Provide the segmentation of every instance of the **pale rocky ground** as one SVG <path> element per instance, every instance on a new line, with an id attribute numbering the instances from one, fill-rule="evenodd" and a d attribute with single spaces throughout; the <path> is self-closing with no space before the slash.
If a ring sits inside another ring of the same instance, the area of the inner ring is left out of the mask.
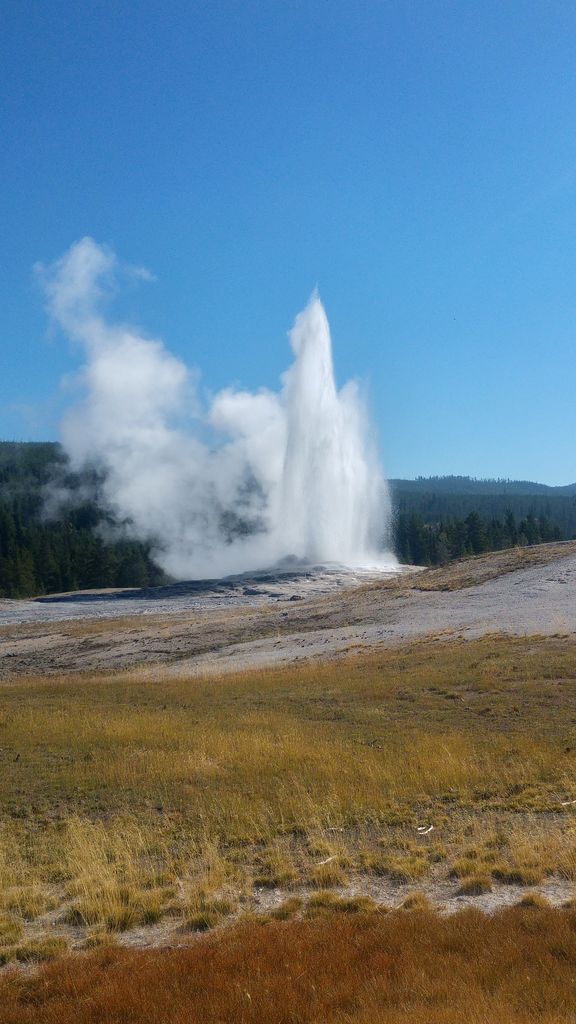
<path id="1" fill-rule="evenodd" d="M 280 574 L 261 574 L 232 580 L 184 583 L 153 590 L 66 595 L 30 601 L 0 601 L 0 679 L 18 675 L 134 668 L 193 675 L 217 673 L 292 662 L 304 658 L 327 658 L 355 649 L 410 642 L 422 637 L 476 636 L 499 632 L 523 635 L 576 634 L 576 541 L 527 549 L 516 549 L 464 560 L 439 569 L 395 573 L 350 571 L 335 567 Z"/>
<path id="2" fill-rule="evenodd" d="M 491 892 L 476 896 L 458 895 L 459 883 L 455 881 L 439 881 L 429 880 L 416 884 L 401 884 L 370 876 L 360 875 L 347 886 L 334 888 L 330 891 L 337 897 L 370 896 L 378 905 L 392 910 L 400 908 L 405 900 L 416 892 L 423 894 L 441 914 L 453 914 L 467 907 L 473 907 L 485 913 L 490 913 L 519 903 L 528 893 L 541 895 L 551 906 L 560 907 L 574 897 L 574 886 L 572 882 L 555 879 L 529 889 L 515 885 L 498 885 Z M 146 948 L 152 946 L 173 947 L 186 945 L 200 936 L 203 932 L 192 932 L 176 917 L 165 916 L 158 924 L 140 926 L 114 935 L 113 941 L 122 946 Z M 310 889 L 297 887 L 289 889 L 255 889 L 251 897 L 240 903 L 238 910 L 216 927 L 227 927 L 241 915 L 246 913 L 265 914 L 275 910 L 287 899 L 298 897 L 302 900 L 302 910 L 313 893 Z M 72 949 L 82 949 L 90 930 L 83 927 L 75 927 L 62 924 L 62 907 L 39 918 L 27 927 L 27 939 L 41 939 L 47 935 L 66 937 Z"/>
<path id="3" fill-rule="evenodd" d="M 378 615 L 377 621 L 365 621 L 352 626 L 324 627 L 277 638 L 272 637 L 224 647 L 217 651 L 184 659 L 170 668 L 170 672 L 201 674 L 290 662 L 299 658 L 321 657 L 361 648 L 404 643 L 426 636 L 479 636 L 498 632 L 525 635 L 576 634 L 576 554 L 542 566 L 531 566 L 467 589 L 448 592 L 411 590 L 407 595 L 393 589 L 379 595 L 370 610 Z"/>

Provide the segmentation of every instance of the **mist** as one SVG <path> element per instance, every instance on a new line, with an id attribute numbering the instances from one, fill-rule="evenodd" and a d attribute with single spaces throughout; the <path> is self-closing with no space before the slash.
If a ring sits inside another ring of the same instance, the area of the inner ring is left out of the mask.
<path id="1" fill-rule="evenodd" d="M 199 396 L 199 374 L 171 354 L 162 341 L 147 337 L 135 327 L 110 319 L 105 313 L 124 276 L 150 278 L 145 269 L 123 266 L 112 250 L 84 237 L 51 266 L 37 267 L 51 319 L 81 353 L 82 364 L 74 382 L 79 397 L 61 422 L 61 441 L 74 471 L 95 468 L 102 474 L 99 501 L 123 534 L 151 542 L 153 559 L 176 579 L 215 577 L 276 566 L 283 563 L 338 563 L 353 566 L 392 566 L 395 560 L 387 550 L 391 507 L 365 408 L 356 382 L 349 382 L 339 391 L 335 385 L 329 324 L 318 294 L 314 293 L 289 334 L 293 358 L 276 391 L 263 388 L 253 392 L 226 387 L 206 402 Z"/>

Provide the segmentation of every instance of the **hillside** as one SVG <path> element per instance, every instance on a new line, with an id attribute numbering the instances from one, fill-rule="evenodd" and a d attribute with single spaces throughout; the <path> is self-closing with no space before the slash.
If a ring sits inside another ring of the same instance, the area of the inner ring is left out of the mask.
<path id="1" fill-rule="evenodd" d="M 521 481 L 506 479 L 478 479 L 467 476 L 442 476 L 420 477 L 413 480 L 403 479 L 393 479 L 389 481 L 391 489 L 397 494 L 431 493 L 445 495 L 453 494 L 462 495 L 467 494 L 501 496 L 518 495 L 531 496 L 535 495 L 562 496 L 576 496 L 576 483 L 563 486 L 552 486 L 531 481 Z"/>

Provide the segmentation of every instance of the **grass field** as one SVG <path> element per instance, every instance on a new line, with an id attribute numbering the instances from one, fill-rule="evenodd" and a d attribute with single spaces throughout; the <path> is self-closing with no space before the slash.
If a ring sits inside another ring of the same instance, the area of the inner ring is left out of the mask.
<path id="1" fill-rule="evenodd" d="M 445 919 L 427 911 L 352 914 L 340 913 L 298 921 L 271 922 L 263 926 L 249 921 L 205 936 L 183 949 L 121 950 L 111 948 L 49 964 L 35 973 L 9 972 L 0 977 L 0 1018 L 4 1024 L 238 1024 L 462 1024 L 565 1024 L 576 1019 L 576 912 L 526 906 L 487 916 L 472 909 Z"/>
<path id="2" fill-rule="evenodd" d="M 529 640 L 493 637 L 474 642 L 426 642 L 407 649 L 207 680 L 174 678 L 145 681 L 129 674 L 17 680 L 1 688 L 0 723 L 0 960 L 45 958 L 72 946 L 94 945 L 110 934 L 165 922 L 171 929 L 202 930 L 252 908 L 254 891 L 277 890 L 276 903 L 296 891 L 305 904 L 312 892 L 352 885 L 357 892 L 377 882 L 423 884 L 452 878 L 464 893 L 480 893 L 510 882 L 533 886 L 551 876 L 573 880 L 576 874 L 576 757 L 576 663 L 574 642 L 562 637 Z"/>

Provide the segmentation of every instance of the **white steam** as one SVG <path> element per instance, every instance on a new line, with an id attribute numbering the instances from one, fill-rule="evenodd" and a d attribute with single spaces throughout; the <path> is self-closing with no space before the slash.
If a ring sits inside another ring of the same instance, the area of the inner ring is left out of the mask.
<path id="1" fill-rule="evenodd" d="M 122 270 L 146 276 L 141 269 L 121 268 L 114 254 L 87 237 L 76 244 L 53 266 L 39 269 L 52 317 L 69 337 L 84 348 L 85 363 L 80 376 L 84 397 L 62 423 L 62 443 L 75 469 L 94 464 L 105 472 L 101 500 L 131 535 L 152 541 L 155 560 L 176 579 L 214 576 L 271 566 L 286 558 L 317 562 L 333 561 L 357 566 L 394 563 L 392 555 L 383 553 L 388 532 L 389 506 L 386 485 L 367 437 L 365 415 L 355 384 L 349 383 L 338 393 L 334 382 L 329 325 L 322 305 L 316 293 L 297 319 L 290 336 L 295 358 L 278 393 L 262 389 L 257 394 L 225 388 L 203 410 L 195 391 L 195 376 L 157 340 L 148 339 L 127 325 L 108 323 L 102 312 L 103 301 Z"/>

